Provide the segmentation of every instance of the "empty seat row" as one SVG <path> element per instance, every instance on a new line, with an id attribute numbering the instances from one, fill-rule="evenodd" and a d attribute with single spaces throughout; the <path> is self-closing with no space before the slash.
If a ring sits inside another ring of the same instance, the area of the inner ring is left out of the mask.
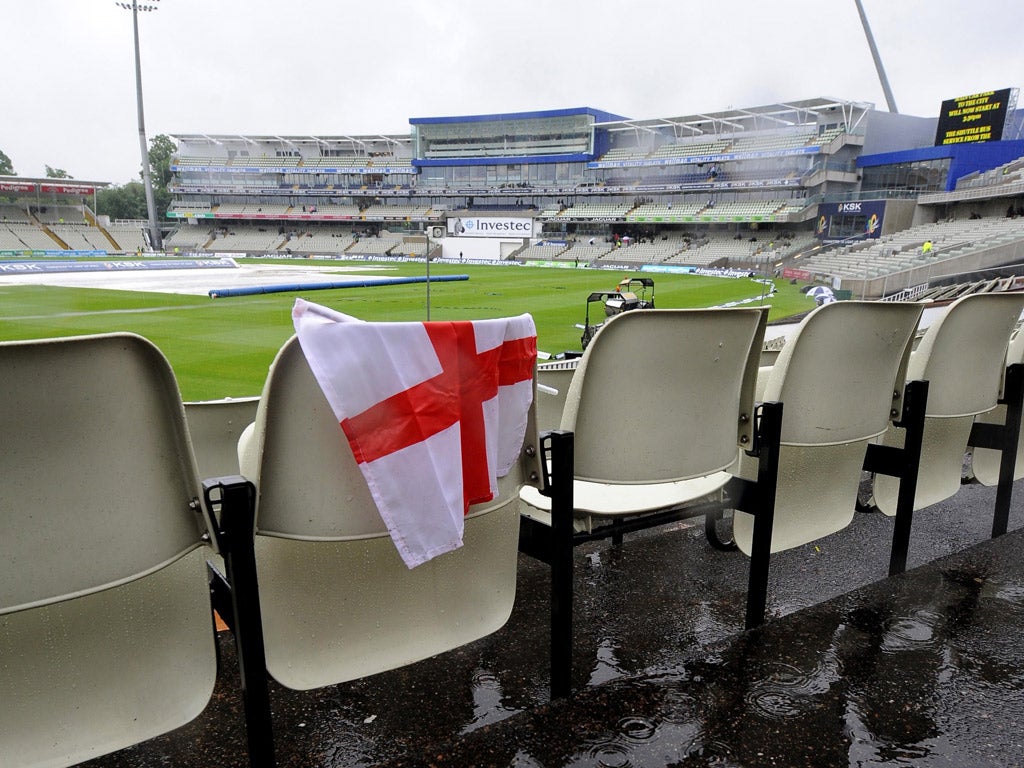
<path id="1" fill-rule="evenodd" d="M 1020 365 L 1006 368 L 1008 339 L 1024 308 L 1024 294 L 980 294 L 959 300 L 915 342 L 922 304 L 840 302 L 817 308 L 799 325 L 772 366 L 758 368 L 748 346 L 759 339 L 757 310 L 728 310 L 632 312 L 608 320 L 581 357 L 567 393 L 559 431 L 543 434 L 542 449 L 549 472 L 543 489 L 524 488 L 521 548 L 552 566 L 552 694 L 558 696 L 571 691 L 573 547 L 602 538 L 620 542 L 626 533 L 704 514 L 708 541 L 719 548 L 737 548 L 751 558 L 746 625 L 756 627 L 765 617 L 770 555 L 815 541 L 845 528 L 853 520 L 864 470 L 872 473 L 875 505 L 895 518 L 889 572 L 896 575 L 906 567 L 913 513 L 954 494 L 959 487 L 964 454 L 970 444 L 982 448 L 979 476 L 999 485 L 992 535 L 1005 533 L 1018 437 L 1022 394 Z M 995 415 L 995 425 L 974 426 L 1003 400 L 1008 416 Z M 608 424 L 609 414 L 621 413 L 622 392 L 630 392 L 629 416 Z M 718 523 L 726 510 L 732 510 L 732 538 L 721 536 Z"/>
<path id="2" fill-rule="evenodd" d="M 948 452 L 931 446 L 952 437 L 1014 459 L 1021 389 L 1005 371 L 1009 335 L 1024 306 L 1024 294 L 986 295 L 959 300 L 912 351 L 921 304 L 836 302 L 807 316 L 771 367 L 760 367 L 766 309 L 658 310 L 625 313 L 607 320 L 576 365 L 559 368 L 557 407 L 533 397 L 511 467 L 492 490 L 492 500 L 469 505 L 462 547 L 409 569 L 392 542 L 348 435 L 297 337 L 282 346 L 259 398 L 184 405 L 167 359 L 145 338 L 119 334 L 0 344 L 0 422 L 6 438 L 0 461 L 6 489 L 0 507 L 0 751 L 11 766 L 72 765 L 162 734 L 194 718 L 209 701 L 218 670 L 209 597 L 235 635 L 252 766 L 275 765 L 267 674 L 286 687 L 303 690 L 343 682 L 424 659 L 493 632 L 508 620 L 515 597 L 518 552 L 540 558 L 552 566 L 552 693 L 571 692 L 573 546 L 705 513 L 710 542 L 728 548 L 719 517 L 734 508 L 732 542 L 752 559 L 746 624 L 763 621 L 770 554 L 836 531 L 852 518 L 862 469 L 899 476 L 894 508 L 877 482 L 876 502 L 897 517 L 894 562 L 914 509 L 931 502 L 946 482 L 924 465 Z M 1008 415 L 990 429 L 972 427 L 976 414 L 994 411 L 1002 387 Z M 561 429 L 538 434 L 538 412 L 546 427 L 561 409 Z M 622 411 L 622 392 L 630 392 L 629 418 L 608 420 Z M 951 365 L 966 382 L 944 380 Z M 1006 458 L 995 478 L 1007 486 Z"/>

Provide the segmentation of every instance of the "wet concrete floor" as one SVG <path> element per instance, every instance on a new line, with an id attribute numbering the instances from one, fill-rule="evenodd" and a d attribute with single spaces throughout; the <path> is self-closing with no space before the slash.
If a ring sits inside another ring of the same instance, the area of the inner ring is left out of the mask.
<path id="1" fill-rule="evenodd" d="M 576 550 L 574 695 L 552 703 L 548 696 L 548 569 L 522 557 L 516 607 L 508 624 L 495 634 L 452 653 L 359 681 L 306 693 L 271 687 L 277 757 L 280 766 L 457 766 L 654 768 L 673 766 L 909 766 L 1024 767 L 1024 484 L 1017 483 L 1009 535 L 988 540 L 995 490 L 966 485 L 953 499 L 916 514 L 907 574 L 885 579 L 893 521 L 879 514 L 858 514 L 846 532 L 773 557 L 767 624 L 752 632 L 742 632 L 748 561 L 742 554 L 714 552 L 704 541 L 700 520 L 628 538 L 619 549 L 604 543 Z M 168 766 L 204 768 L 246 766 L 245 738 L 231 637 L 220 635 L 222 670 L 211 704 L 197 720 L 169 735 L 85 764 L 93 768 Z"/>

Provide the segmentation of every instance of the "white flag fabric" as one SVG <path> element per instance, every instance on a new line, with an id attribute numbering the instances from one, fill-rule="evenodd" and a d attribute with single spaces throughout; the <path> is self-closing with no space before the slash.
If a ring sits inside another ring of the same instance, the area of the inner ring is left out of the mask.
<path id="1" fill-rule="evenodd" d="M 492 500 L 497 492 L 497 478 L 506 475 L 517 459 L 525 436 L 527 418 L 533 395 L 533 375 L 536 359 L 536 329 L 531 315 L 491 320 L 452 322 L 365 322 L 298 298 L 292 310 L 297 337 L 312 371 L 345 434 L 382 517 L 403 560 L 411 568 L 462 545 L 464 517 L 470 505 Z"/>

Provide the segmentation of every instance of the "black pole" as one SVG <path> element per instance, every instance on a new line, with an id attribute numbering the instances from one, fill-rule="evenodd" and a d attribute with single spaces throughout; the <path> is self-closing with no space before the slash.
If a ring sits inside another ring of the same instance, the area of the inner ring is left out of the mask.
<path id="1" fill-rule="evenodd" d="M 251 482 L 240 476 L 214 478 L 203 483 L 205 500 L 218 522 L 217 539 L 225 563 L 231 598 L 231 624 L 235 639 L 244 707 L 250 764 L 254 768 L 275 768 L 274 743 L 254 546 L 256 488 Z"/>
<path id="2" fill-rule="evenodd" d="M 763 403 L 760 409 L 756 449 L 758 457 L 758 471 L 754 525 L 751 548 L 751 558 L 748 582 L 748 595 L 745 620 L 745 628 L 749 630 L 763 624 L 766 609 L 768 580 L 778 478 L 779 457 L 781 438 L 783 404 L 779 402 Z"/>
<path id="3" fill-rule="evenodd" d="M 571 693 L 572 677 L 573 627 L 573 590 L 574 456 L 574 433 L 559 431 L 548 434 L 551 444 L 551 537 L 551 698 L 567 697 Z"/>
<path id="4" fill-rule="evenodd" d="M 1001 432 L 1001 457 L 992 530 L 992 539 L 1007 533 L 1008 523 L 1021 424 L 1024 407 L 1024 364 L 1015 364 L 1007 367 L 1003 401 L 1007 412 Z"/>

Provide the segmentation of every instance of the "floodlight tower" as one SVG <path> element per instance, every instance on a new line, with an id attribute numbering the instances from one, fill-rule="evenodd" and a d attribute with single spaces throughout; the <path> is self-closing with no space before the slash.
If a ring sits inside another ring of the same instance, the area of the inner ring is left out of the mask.
<path id="1" fill-rule="evenodd" d="M 130 2 L 115 2 L 122 9 L 131 10 L 133 19 L 136 86 L 138 126 L 143 178 L 147 206 L 151 248 L 162 251 L 162 239 L 158 224 L 156 207 L 152 184 L 147 138 L 145 132 L 138 19 L 138 12 L 149 12 L 158 10 L 158 0 L 151 0 L 147 5 L 134 0 Z"/>
<path id="2" fill-rule="evenodd" d="M 894 114 L 898 114 L 898 110 L 876 45 L 861 0 L 855 0 L 856 5 L 867 40 L 882 87 L 889 111 Z"/>

